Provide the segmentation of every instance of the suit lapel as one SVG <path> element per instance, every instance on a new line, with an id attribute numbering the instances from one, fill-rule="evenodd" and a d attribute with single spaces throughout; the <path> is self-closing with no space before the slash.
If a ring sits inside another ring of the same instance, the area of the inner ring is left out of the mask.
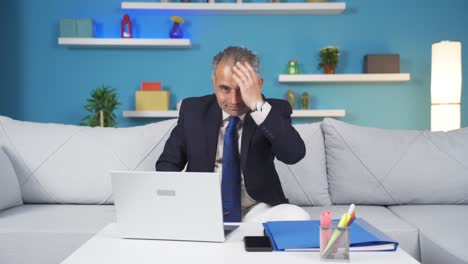
<path id="1" fill-rule="evenodd" d="M 245 118 L 244 119 L 244 124 L 242 133 L 241 146 L 241 168 L 245 168 L 245 165 L 249 148 L 250 143 L 252 135 L 255 130 L 255 126 L 254 121 L 250 115 L 251 114 L 246 114 Z"/>
<path id="2" fill-rule="evenodd" d="M 214 169 L 216 155 L 218 140 L 220 126 L 222 118 L 222 113 L 220 108 L 215 100 L 213 104 L 209 108 L 205 116 L 206 116 L 203 127 L 206 128 L 207 155 L 208 167 L 210 171 L 213 171 Z"/>

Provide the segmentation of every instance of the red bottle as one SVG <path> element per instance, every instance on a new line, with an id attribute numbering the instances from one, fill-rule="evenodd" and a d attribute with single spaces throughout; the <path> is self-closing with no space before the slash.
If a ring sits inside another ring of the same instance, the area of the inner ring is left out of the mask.
<path id="1" fill-rule="evenodd" d="M 130 18 L 127 14 L 125 14 L 121 22 L 121 37 L 124 38 L 131 38 L 133 37 L 132 30 L 132 24 Z"/>

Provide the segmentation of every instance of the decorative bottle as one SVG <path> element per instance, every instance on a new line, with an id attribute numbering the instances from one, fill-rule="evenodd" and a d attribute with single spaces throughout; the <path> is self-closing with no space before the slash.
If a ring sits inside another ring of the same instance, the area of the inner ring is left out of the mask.
<path id="1" fill-rule="evenodd" d="M 169 34 L 170 38 L 183 38 L 183 33 L 181 29 L 180 25 L 184 23 L 184 19 L 182 17 L 178 16 L 172 16 L 171 19 L 173 21 L 173 25 L 171 29 Z"/>
<path id="2" fill-rule="evenodd" d="M 133 36 L 132 28 L 132 24 L 129 16 L 126 13 L 121 21 L 121 37 L 124 38 L 132 38 Z"/>

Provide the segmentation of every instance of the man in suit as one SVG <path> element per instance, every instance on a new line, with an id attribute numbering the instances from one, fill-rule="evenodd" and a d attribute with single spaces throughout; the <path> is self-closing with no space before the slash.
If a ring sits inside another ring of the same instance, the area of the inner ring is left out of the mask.
<path id="1" fill-rule="evenodd" d="M 277 99 L 265 99 L 261 92 L 263 81 L 259 74 L 259 59 L 254 53 L 247 49 L 239 47 L 228 47 L 215 56 L 212 63 L 212 82 L 215 94 L 204 96 L 184 99 L 180 108 L 178 123 L 172 132 L 156 165 L 156 171 L 181 171 L 187 166 L 187 171 L 206 172 L 221 172 L 221 182 L 224 216 L 225 222 L 239 222 L 244 214 L 243 221 L 261 221 L 281 219 L 308 219 L 309 215 L 300 208 L 289 204 L 283 192 L 280 181 L 274 166 L 274 157 L 287 164 L 295 164 L 305 156 L 305 144 L 291 124 L 291 107 L 286 101 Z"/>

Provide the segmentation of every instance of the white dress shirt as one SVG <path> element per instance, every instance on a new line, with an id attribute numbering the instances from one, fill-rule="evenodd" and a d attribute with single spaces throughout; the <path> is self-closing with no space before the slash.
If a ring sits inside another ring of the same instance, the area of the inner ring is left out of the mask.
<path id="1" fill-rule="evenodd" d="M 223 153 L 224 137 L 227 126 L 229 122 L 229 116 L 226 112 L 222 111 L 222 120 L 221 125 L 219 131 L 217 148 L 214 171 L 222 173 L 222 159 Z M 241 170 L 241 205 L 243 213 L 247 210 L 252 206 L 257 203 L 254 199 L 249 196 L 245 188 L 243 172 Z M 271 105 L 266 101 L 262 108 L 262 112 L 256 111 L 249 113 L 257 125 L 261 125 L 266 118 L 269 113 L 271 109 Z M 237 126 L 238 148 L 238 152 L 241 153 L 241 137 L 243 129 L 245 115 L 239 116 L 240 120 Z"/>

